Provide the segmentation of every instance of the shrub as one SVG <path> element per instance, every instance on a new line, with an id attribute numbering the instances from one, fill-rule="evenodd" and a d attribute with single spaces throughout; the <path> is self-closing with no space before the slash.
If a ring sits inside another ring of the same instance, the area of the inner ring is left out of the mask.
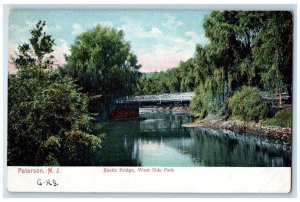
<path id="1" fill-rule="evenodd" d="M 263 122 L 264 125 L 278 126 L 283 127 L 287 127 L 291 128 L 292 124 L 292 109 L 291 107 L 287 107 L 287 108 L 281 110 L 277 112 L 274 116 L 274 117 L 267 119 L 264 121 Z"/>
<path id="2" fill-rule="evenodd" d="M 90 165 L 90 164 L 93 154 L 92 152 L 96 150 L 101 143 L 101 139 L 95 136 L 77 130 L 73 130 L 68 132 L 65 134 L 66 140 L 65 138 L 66 143 L 65 150 L 64 149 L 65 160 L 65 164 L 68 165 L 78 165 L 82 166 L 86 165 Z"/>
<path id="3" fill-rule="evenodd" d="M 78 165 L 79 161 L 70 161 L 75 158 L 69 158 L 70 153 L 66 152 L 73 136 L 69 135 L 71 131 L 79 131 L 85 134 L 85 138 L 78 142 L 79 145 L 84 145 L 85 150 L 74 150 L 72 156 L 88 156 L 90 152 L 100 145 L 101 138 L 87 134 L 90 132 L 90 119 L 87 109 L 87 97 L 77 91 L 75 84 L 68 78 L 62 78 L 56 75 L 52 72 L 48 73 L 43 72 L 32 69 L 27 69 L 18 72 L 16 75 L 9 75 L 8 92 L 8 165 L 64 165 L 69 164 Z"/>
<path id="4" fill-rule="evenodd" d="M 268 110 L 267 104 L 262 98 L 258 89 L 252 87 L 248 87 L 244 86 L 239 91 L 235 92 L 233 96 L 228 100 L 228 107 L 229 113 L 232 118 L 234 118 L 246 121 L 257 121 L 266 117 L 267 113 L 267 108 Z"/>

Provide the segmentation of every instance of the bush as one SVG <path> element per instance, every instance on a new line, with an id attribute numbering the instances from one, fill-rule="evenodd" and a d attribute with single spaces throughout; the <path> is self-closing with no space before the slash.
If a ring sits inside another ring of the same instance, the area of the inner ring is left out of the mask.
<path id="1" fill-rule="evenodd" d="M 290 107 L 283 109 L 277 112 L 273 118 L 265 119 L 267 120 L 263 121 L 263 124 L 266 125 L 276 126 L 285 127 L 291 128 L 292 124 L 292 108 Z"/>
<path id="2" fill-rule="evenodd" d="M 93 154 L 92 152 L 96 150 L 101 143 L 101 139 L 95 136 L 76 130 L 71 130 L 73 131 L 68 132 L 65 134 L 66 140 L 65 157 L 65 164 L 68 165 L 79 165 L 83 166 L 86 165 L 90 165 L 92 158 Z"/>
<path id="3" fill-rule="evenodd" d="M 228 100 L 228 107 L 229 113 L 232 118 L 238 119 L 246 121 L 256 121 L 256 122 L 266 117 L 268 109 L 267 104 L 262 98 L 258 89 L 252 87 L 248 87 L 244 86 L 239 91 L 235 92 L 233 96 Z"/>
<path id="4" fill-rule="evenodd" d="M 73 131 L 79 131 L 84 134 L 84 138 L 77 144 L 84 145 L 73 151 L 72 156 L 78 156 L 89 155 L 91 151 L 100 145 L 101 139 L 95 136 L 89 135 L 90 127 L 90 119 L 87 109 L 87 97 L 77 91 L 75 84 L 68 78 L 62 78 L 52 72 L 46 73 L 32 69 L 20 71 L 15 75 L 9 75 L 8 84 L 8 165 L 28 166 L 37 165 L 68 165 L 66 164 L 80 165 L 79 161 L 70 161 L 75 158 L 69 158 L 70 154 L 66 150 L 69 148 L 71 140 L 74 136 L 68 135 Z"/>

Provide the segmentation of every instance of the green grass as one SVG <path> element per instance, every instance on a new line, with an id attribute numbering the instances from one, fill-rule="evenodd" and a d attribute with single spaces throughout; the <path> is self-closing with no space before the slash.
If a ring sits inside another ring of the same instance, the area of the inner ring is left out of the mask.
<path id="1" fill-rule="evenodd" d="M 263 121 L 263 125 L 275 126 L 286 127 L 291 128 L 292 122 L 292 108 L 290 107 L 283 109 L 277 112 L 274 116 L 275 117 L 269 118 Z"/>

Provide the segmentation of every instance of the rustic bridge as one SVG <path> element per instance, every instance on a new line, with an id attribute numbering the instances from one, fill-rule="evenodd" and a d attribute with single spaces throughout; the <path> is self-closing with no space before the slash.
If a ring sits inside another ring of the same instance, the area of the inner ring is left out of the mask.
<path id="1" fill-rule="evenodd" d="M 116 100 L 117 107 L 115 111 L 110 115 L 111 119 L 118 120 L 122 119 L 135 118 L 139 117 L 139 107 L 152 106 L 187 106 L 196 94 L 193 92 L 188 92 L 186 93 L 177 93 L 167 94 L 151 95 L 129 96 L 124 97 Z M 287 107 L 292 105 L 287 103 L 290 98 L 291 97 L 284 93 L 278 94 L 271 94 L 267 92 L 261 92 L 261 96 L 265 100 L 272 105 L 271 106 L 274 110 L 278 110 Z"/>
<path id="2" fill-rule="evenodd" d="M 188 93 L 177 93 L 167 94 L 151 95 L 131 96 L 127 96 L 116 100 L 117 107 L 115 111 L 110 115 L 110 119 L 113 120 L 136 119 L 139 118 L 139 107 L 148 106 L 171 106 L 169 105 L 175 106 L 182 105 L 180 106 L 188 105 L 192 99 L 195 95 L 192 91 Z"/>
<path id="3" fill-rule="evenodd" d="M 120 99 L 116 100 L 117 105 L 129 105 L 136 106 L 151 105 L 155 105 L 174 104 L 188 104 L 192 100 L 196 93 L 192 92 L 188 92 L 186 93 L 177 93 L 167 94 L 151 95 L 131 96 L 127 96 Z"/>

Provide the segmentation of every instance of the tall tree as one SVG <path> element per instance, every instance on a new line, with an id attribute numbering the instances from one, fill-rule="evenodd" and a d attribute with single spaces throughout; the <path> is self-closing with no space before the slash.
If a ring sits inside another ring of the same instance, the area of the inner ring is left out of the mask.
<path id="1" fill-rule="evenodd" d="M 229 83 L 229 78 L 234 68 L 238 55 L 238 51 L 239 45 L 236 34 L 235 30 L 235 26 L 238 22 L 237 13 L 239 12 L 231 11 L 227 11 L 219 12 L 221 11 L 216 11 L 211 13 L 209 17 L 205 19 L 205 21 L 203 25 L 205 30 L 206 37 L 208 37 L 210 41 L 209 47 L 207 49 L 207 53 L 213 66 L 217 68 L 221 68 L 224 72 L 224 76 L 223 80 L 226 85 L 227 90 L 231 90 L 231 87 Z"/>
<path id="2" fill-rule="evenodd" d="M 31 38 L 29 39 L 29 43 L 25 43 L 18 46 L 18 53 L 14 56 L 12 56 L 12 61 L 16 66 L 16 68 L 20 70 L 28 68 L 35 68 L 41 70 L 51 69 L 53 65 L 53 61 L 54 57 L 51 53 L 53 52 L 53 47 L 55 44 L 54 40 L 51 35 L 46 34 L 44 30 L 46 23 L 45 21 L 39 21 L 32 30 L 30 30 L 31 34 Z"/>
<path id="3" fill-rule="evenodd" d="M 261 21 L 265 22 L 261 24 L 259 33 L 255 39 L 253 47 L 254 64 L 260 67 L 262 77 L 261 81 L 264 86 L 268 89 L 274 92 L 278 93 L 286 91 L 291 95 L 292 91 L 292 74 L 293 40 L 293 17 L 292 13 L 287 11 L 282 11 L 278 12 L 272 11 L 274 12 L 264 12 L 259 16 Z"/>
<path id="4" fill-rule="evenodd" d="M 292 43 L 293 21 L 291 12 L 279 11 L 261 12 L 263 11 L 216 11 L 206 18 L 204 24 L 205 34 L 209 39 L 210 43 L 202 49 L 198 46 L 196 50 L 196 71 L 199 76 L 205 75 L 205 86 L 203 83 L 197 88 L 196 95 L 197 98 L 193 103 L 192 107 L 196 110 L 203 112 L 202 106 L 212 106 L 216 103 L 220 103 L 220 90 L 224 92 L 221 104 L 224 105 L 226 101 L 231 95 L 235 91 L 246 85 L 257 87 L 261 90 L 279 93 L 287 90 L 291 96 L 292 86 Z M 212 85 L 214 88 L 207 87 Z"/>
<path id="5" fill-rule="evenodd" d="M 82 89 L 81 91 L 92 97 L 100 97 L 97 108 L 105 109 L 113 102 L 115 98 L 125 95 L 130 94 L 132 89 L 133 84 L 137 78 L 137 70 L 141 67 L 138 64 L 136 56 L 131 51 L 130 43 L 124 39 L 124 32 L 113 28 L 105 27 L 99 25 L 94 28 L 77 36 L 73 45 L 71 45 L 71 55 L 66 57 L 67 64 L 61 71 L 71 76 Z"/>

